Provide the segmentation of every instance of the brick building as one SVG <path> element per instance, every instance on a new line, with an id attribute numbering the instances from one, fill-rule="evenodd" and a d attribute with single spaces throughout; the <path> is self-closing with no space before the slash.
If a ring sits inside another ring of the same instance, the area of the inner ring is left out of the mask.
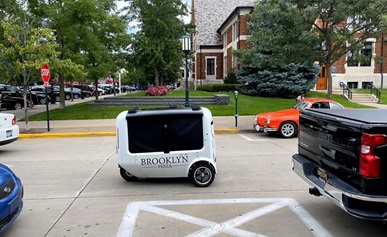
<path id="1" fill-rule="evenodd" d="M 358 89 L 367 88 L 367 87 L 371 81 L 377 88 L 387 88 L 387 63 L 386 59 L 387 53 L 387 33 L 386 35 L 377 39 L 375 38 L 368 38 L 360 52 L 362 55 L 371 56 L 368 61 L 359 62 L 353 59 L 353 52 L 350 52 L 335 63 L 331 68 L 333 83 L 333 89 L 340 89 L 340 82 L 345 82 L 349 88 Z M 384 58 L 384 63 L 380 64 L 375 60 L 377 58 Z M 383 77 L 383 84 L 381 80 Z M 318 88 L 318 82 L 317 84 L 317 90 Z"/>
<path id="2" fill-rule="evenodd" d="M 232 51 L 240 49 L 246 48 L 246 40 L 250 33 L 247 27 L 247 22 L 246 15 L 252 12 L 255 0 L 191 0 L 192 11 L 191 20 L 196 26 L 196 32 L 191 35 L 193 55 L 191 62 L 190 72 L 189 87 L 195 89 L 197 85 L 208 84 L 222 84 L 223 80 L 233 68 L 239 69 L 238 59 L 233 56 Z M 385 58 L 387 54 L 387 35 L 378 39 L 368 39 L 360 53 L 364 55 L 371 56 L 368 62 L 359 62 L 353 59 L 351 52 L 344 56 L 331 67 L 333 83 L 333 89 L 340 89 L 340 82 L 346 83 L 350 88 L 357 89 L 366 88 L 370 81 L 377 87 L 387 88 L 387 60 L 382 65 L 378 64 L 375 58 Z M 327 90 L 327 74 L 326 69 L 323 65 L 316 86 L 316 90 Z M 384 78 L 385 83 L 382 83 L 381 78 Z"/>
<path id="3" fill-rule="evenodd" d="M 223 80 L 232 69 L 238 67 L 238 60 L 232 55 L 232 51 L 246 47 L 246 38 L 249 34 L 247 27 L 246 15 L 253 9 L 254 4 L 254 0 L 192 0 L 192 10 L 191 21 L 195 23 L 196 27 L 196 31 L 192 36 L 192 49 L 194 53 L 191 63 L 190 88 L 196 87 L 197 85 L 208 84 L 222 84 Z"/>

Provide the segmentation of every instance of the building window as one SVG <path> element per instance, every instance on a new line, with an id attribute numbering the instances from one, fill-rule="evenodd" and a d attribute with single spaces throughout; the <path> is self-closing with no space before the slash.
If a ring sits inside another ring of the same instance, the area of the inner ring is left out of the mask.
<path id="1" fill-rule="evenodd" d="M 206 67 L 207 75 L 215 75 L 215 58 L 207 58 L 206 61 Z"/>
<path id="2" fill-rule="evenodd" d="M 236 40 L 237 36 L 237 24 L 235 21 L 232 26 L 232 39 L 233 41 Z"/>
<path id="3" fill-rule="evenodd" d="M 358 87 L 358 82 L 348 82 L 347 84 L 348 88 L 353 89 L 357 89 Z"/>
<path id="4" fill-rule="evenodd" d="M 223 62 L 223 69 L 224 77 L 226 77 L 227 73 L 227 56 L 225 56 Z"/>
<path id="5" fill-rule="evenodd" d="M 349 52 L 348 55 L 347 61 L 347 65 L 351 67 L 367 67 L 371 66 L 372 55 L 373 51 L 373 43 L 371 42 L 365 42 L 364 45 L 360 51 L 361 52 Z"/>

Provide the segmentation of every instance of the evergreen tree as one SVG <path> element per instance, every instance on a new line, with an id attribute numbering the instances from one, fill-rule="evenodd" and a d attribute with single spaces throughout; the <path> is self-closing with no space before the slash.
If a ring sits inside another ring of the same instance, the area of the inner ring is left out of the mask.
<path id="1" fill-rule="evenodd" d="M 295 98 L 302 93 L 308 91 L 313 88 L 316 82 L 316 73 L 318 73 L 319 69 L 318 67 L 311 67 L 308 63 L 298 64 L 291 63 L 282 67 L 266 67 L 261 69 L 256 67 L 246 66 L 242 67 L 242 69 L 238 71 L 238 82 L 243 84 L 244 86 L 239 89 L 243 94 L 273 97 Z"/>

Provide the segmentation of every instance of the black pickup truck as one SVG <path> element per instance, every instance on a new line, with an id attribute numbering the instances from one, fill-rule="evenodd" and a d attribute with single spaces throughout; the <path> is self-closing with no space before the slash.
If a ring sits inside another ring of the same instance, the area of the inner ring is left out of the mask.
<path id="1" fill-rule="evenodd" d="M 299 132 L 298 153 L 293 155 L 293 171 L 312 186 L 309 190 L 310 194 L 318 196 L 324 195 L 348 213 L 356 217 L 365 219 L 387 221 L 387 109 L 356 109 L 334 110 L 309 110 L 301 111 L 300 116 Z"/>

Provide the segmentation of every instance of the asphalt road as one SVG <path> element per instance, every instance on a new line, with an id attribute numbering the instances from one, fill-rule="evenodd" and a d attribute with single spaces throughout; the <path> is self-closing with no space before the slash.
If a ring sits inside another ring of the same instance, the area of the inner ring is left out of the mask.
<path id="1" fill-rule="evenodd" d="M 184 179 L 146 179 L 134 182 L 126 182 L 119 175 L 115 150 L 115 137 L 93 137 L 38 139 L 22 139 L 8 145 L 0 147 L 0 162 L 9 165 L 21 179 L 25 187 L 24 208 L 20 216 L 2 236 L 11 237 L 56 237 L 60 236 L 73 237 L 86 236 L 99 237 L 116 236 L 120 237 L 129 236 L 262 236 L 386 236 L 387 230 L 383 223 L 360 220 L 350 216 L 323 197 L 315 197 L 308 194 L 308 186 L 292 170 L 291 156 L 297 151 L 297 139 L 284 139 L 256 133 L 216 134 L 218 173 L 213 184 L 206 188 L 198 188 Z"/>

